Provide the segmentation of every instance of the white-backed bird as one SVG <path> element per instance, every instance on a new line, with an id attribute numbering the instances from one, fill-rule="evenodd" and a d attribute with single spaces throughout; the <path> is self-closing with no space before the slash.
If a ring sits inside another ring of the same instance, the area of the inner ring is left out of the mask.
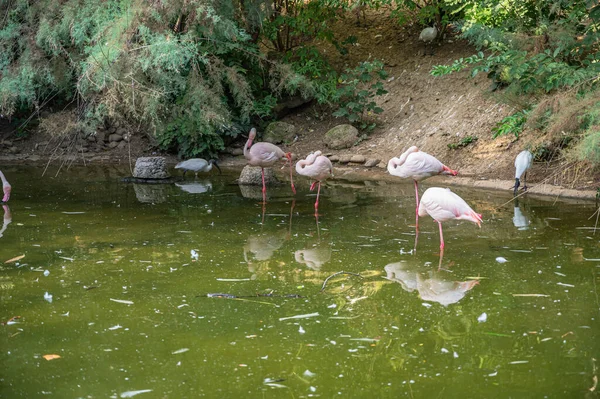
<path id="1" fill-rule="evenodd" d="M 515 160 L 515 182 L 513 195 L 517 195 L 517 192 L 520 185 L 520 179 L 523 175 L 523 190 L 527 190 L 526 179 L 527 170 L 531 168 L 533 160 L 533 156 L 531 152 L 524 150 L 518 154 Z"/>
<path id="2" fill-rule="evenodd" d="M 221 173 L 220 167 L 218 165 L 216 160 L 212 159 L 208 161 L 204 159 L 198 158 L 193 158 L 178 163 L 175 167 L 175 169 L 180 169 L 184 170 L 183 176 L 185 177 L 187 171 L 194 171 L 197 178 L 198 172 L 209 172 L 212 168 L 213 164 L 219 171 Z"/>

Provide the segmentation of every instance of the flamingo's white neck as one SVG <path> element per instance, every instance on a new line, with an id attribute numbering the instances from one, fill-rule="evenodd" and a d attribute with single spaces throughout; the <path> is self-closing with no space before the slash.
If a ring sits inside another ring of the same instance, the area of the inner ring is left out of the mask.
<path id="1" fill-rule="evenodd" d="M 0 179 L 2 182 L 2 186 L 4 187 L 9 186 L 10 188 L 10 185 L 7 180 L 3 173 L 0 170 Z"/>
<path id="2" fill-rule="evenodd" d="M 3 191 L 4 195 L 1 201 L 5 203 L 9 201 L 11 190 L 11 186 L 8 182 L 3 173 L 0 170 L 0 180 L 2 181 Z"/>
<path id="3" fill-rule="evenodd" d="M 393 174 L 396 169 L 399 165 L 401 165 L 399 158 L 395 157 L 393 158 L 391 158 L 388 162 L 387 168 L 389 173 L 392 174 Z"/>
<path id="4" fill-rule="evenodd" d="M 243 154 L 248 160 L 249 156 L 249 150 L 256 135 L 256 129 L 254 128 L 252 128 L 249 134 L 248 140 L 247 141 L 243 149 Z"/>
<path id="5" fill-rule="evenodd" d="M 307 156 L 306 159 L 300 161 L 296 163 L 296 171 L 301 174 L 301 170 L 305 168 L 305 167 L 313 164 L 316 159 L 321 153 L 321 151 L 317 151 L 317 152 L 312 153 Z"/>

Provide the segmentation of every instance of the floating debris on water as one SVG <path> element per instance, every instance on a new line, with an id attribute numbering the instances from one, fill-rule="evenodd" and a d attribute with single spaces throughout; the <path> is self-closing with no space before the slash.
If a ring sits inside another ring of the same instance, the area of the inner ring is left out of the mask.
<path id="1" fill-rule="evenodd" d="M 125 300 L 109 298 L 110 300 L 111 301 L 119 303 L 131 305 L 135 303 L 134 302 L 129 300 Z"/>
<path id="2" fill-rule="evenodd" d="M 292 319 L 301 319 L 315 317 L 321 315 L 317 312 L 313 313 L 293 316 L 279 318 L 279 321 L 282 321 Z"/>
<path id="3" fill-rule="evenodd" d="M 145 390 L 127 391 L 120 394 L 120 398 L 130 398 L 138 395 L 144 393 L 152 392 L 154 390 L 150 389 L 143 389 Z"/>

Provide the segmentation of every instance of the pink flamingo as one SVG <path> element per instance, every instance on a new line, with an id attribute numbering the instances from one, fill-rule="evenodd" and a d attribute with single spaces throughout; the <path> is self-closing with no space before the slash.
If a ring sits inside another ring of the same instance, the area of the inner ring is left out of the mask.
<path id="1" fill-rule="evenodd" d="M 419 205 L 418 182 L 435 175 L 451 175 L 456 176 L 458 172 L 447 167 L 434 157 L 426 153 L 421 151 L 416 146 L 412 146 L 399 157 L 395 157 L 389 160 L 388 165 L 388 171 L 391 175 L 406 179 L 408 178 L 413 179 L 415 187 L 416 203 L 416 227 L 418 230 Z"/>
<path id="2" fill-rule="evenodd" d="M 290 165 L 290 176 L 292 192 L 296 194 L 295 186 L 294 186 L 292 174 L 292 168 L 291 153 L 286 153 L 278 147 L 270 143 L 261 142 L 251 145 L 256 136 L 256 129 L 252 127 L 247 141 L 243 150 L 244 157 L 248 160 L 248 164 L 252 166 L 260 166 L 262 174 L 262 183 L 263 187 L 262 191 L 263 195 L 263 203 L 266 203 L 266 188 L 264 174 L 264 168 L 273 166 L 277 162 L 286 158 Z"/>
<path id="3" fill-rule="evenodd" d="M 2 172 L 0 170 L 0 179 L 2 182 L 2 184 L 4 195 L 1 202 L 4 203 L 8 202 L 11 192 L 11 186 Z"/>
<path id="4" fill-rule="evenodd" d="M 315 180 L 310 187 L 310 191 L 313 191 L 316 184 L 318 183 L 318 190 L 315 205 L 315 214 L 317 213 L 321 184 L 321 182 L 333 175 L 333 167 L 331 161 L 325 156 L 323 156 L 320 150 L 310 154 L 303 160 L 296 163 L 296 172 L 301 175 L 303 175 Z"/>
<path id="5" fill-rule="evenodd" d="M 443 252 L 445 244 L 444 243 L 442 229 L 442 222 L 454 219 L 471 221 L 481 227 L 482 215 L 477 213 L 460 197 L 446 188 L 431 187 L 426 190 L 421 199 L 418 210 L 418 215 L 421 216 L 428 214 L 439 224 L 440 240 L 440 250 Z"/>

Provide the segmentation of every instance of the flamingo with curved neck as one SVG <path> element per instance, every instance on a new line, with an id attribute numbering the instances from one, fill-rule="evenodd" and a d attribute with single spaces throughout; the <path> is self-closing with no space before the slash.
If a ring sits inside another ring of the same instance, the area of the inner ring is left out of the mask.
<path id="1" fill-rule="evenodd" d="M 296 194 L 295 186 L 293 182 L 291 152 L 286 153 L 278 147 L 270 143 L 263 142 L 252 144 L 256 136 L 256 129 L 252 127 L 247 141 L 243 149 L 243 153 L 248 162 L 249 165 L 261 167 L 263 188 L 262 191 L 264 204 L 266 201 L 266 188 L 264 174 L 264 168 L 273 166 L 276 163 L 281 160 L 286 160 L 290 165 L 290 174 L 291 188 L 293 193 Z"/>
<path id="2" fill-rule="evenodd" d="M 307 176 L 314 180 L 309 191 L 313 191 L 316 184 L 318 183 L 318 190 L 315 205 L 315 214 L 317 214 L 321 186 L 321 182 L 325 180 L 333 175 L 333 167 L 331 162 L 327 157 L 323 156 L 320 150 L 310 154 L 303 160 L 296 163 L 296 172 L 301 175 Z"/>
<path id="3" fill-rule="evenodd" d="M 434 157 L 426 153 L 421 151 L 416 146 L 412 146 L 399 157 L 395 157 L 389 160 L 387 169 L 390 174 L 405 179 L 413 179 L 415 188 L 416 202 L 416 227 L 418 230 L 419 205 L 418 182 L 435 175 L 451 175 L 456 176 L 458 172 L 447 167 Z"/>
<path id="4" fill-rule="evenodd" d="M 418 216 L 424 216 L 428 214 L 439 224 L 440 242 L 440 250 L 443 252 L 445 246 L 442 229 L 442 222 L 455 219 L 458 220 L 466 220 L 474 223 L 481 227 L 482 215 L 477 213 L 459 196 L 451 191 L 447 188 L 431 187 L 426 190 L 422 197 L 418 210 Z"/>

